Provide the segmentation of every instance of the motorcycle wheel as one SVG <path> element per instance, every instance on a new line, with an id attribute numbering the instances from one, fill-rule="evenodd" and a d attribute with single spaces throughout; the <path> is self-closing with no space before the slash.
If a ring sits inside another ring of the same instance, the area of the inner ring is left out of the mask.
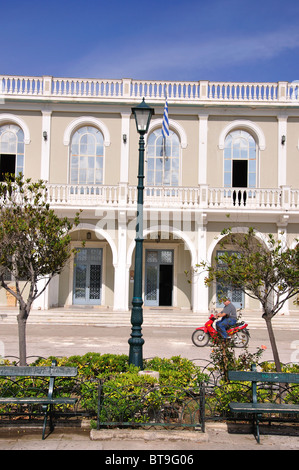
<path id="1" fill-rule="evenodd" d="M 207 345 L 209 341 L 210 337 L 210 335 L 202 330 L 195 330 L 192 335 L 192 341 L 195 346 L 199 347 L 203 347 Z"/>
<path id="2" fill-rule="evenodd" d="M 234 334 L 232 339 L 233 339 L 234 346 L 237 348 L 241 348 L 246 347 L 249 341 L 249 336 L 247 331 L 245 330 L 241 330 Z"/>

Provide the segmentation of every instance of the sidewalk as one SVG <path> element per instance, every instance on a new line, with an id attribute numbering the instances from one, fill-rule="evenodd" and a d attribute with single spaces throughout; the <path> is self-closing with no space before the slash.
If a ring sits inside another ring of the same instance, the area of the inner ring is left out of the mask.
<path id="1" fill-rule="evenodd" d="M 157 454 L 161 451 L 194 451 L 187 453 L 196 455 L 195 451 L 210 450 L 299 450 L 299 429 L 285 426 L 261 426 L 261 445 L 257 443 L 248 425 L 228 427 L 225 423 L 206 423 L 206 433 L 199 431 L 131 430 L 111 430 L 61 429 L 57 428 L 43 441 L 41 437 L 41 430 L 24 428 L 19 431 L 6 431 L 2 428 L 0 432 L 0 451 L 5 450 L 11 451 L 22 450 L 74 450 L 127 451 L 126 455 L 130 455 L 131 450 L 133 455 L 137 457 L 139 451 L 148 451 L 152 454 Z"/>

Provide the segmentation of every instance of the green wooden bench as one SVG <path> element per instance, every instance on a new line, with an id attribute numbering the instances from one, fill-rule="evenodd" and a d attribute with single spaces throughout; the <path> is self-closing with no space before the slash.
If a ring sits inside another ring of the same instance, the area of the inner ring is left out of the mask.
<path id="1" fill-rule="evenodd" d="M 37 404 L 42 406 L 42 410 L 44 415 L 42 439 L 45 439 L 45 434 L 48 416 L 50 419 L 50 431 L 54 430 L 52 417 L 53 413 L 53 406 L 61 404 L 73 405 L 77 402 L 78 398 L 62 397 L 55 397 L 54 392 L 55 378 L 59 377 L 68 378 L 77 376 L 77 368 L 73 367 L 57 366 L 57 363 L 54 359 L 51 366 L 0 366 L 0 378 L 9 378 L 16 383 L 17 378 L 21 377 L 26 378 L 40 377 L 49 378 L 47 396 L 42 397 L 40 396 L 0 396 L 0 404 L 8 404 L 31 405 Z M 7 390 L 3 394 L 7 395 Z"/>
<path id="2" fill-rule="evenodd" d="M 299 384 L 299 373 L 282 373 L 270 372 L 272 373 L 258 372 L 256 369 L 256 365 L 252 363 L 251 371 L 228 371 L 228 380 L 252 382 L 252 402 L 250 403 L 232 402 L 229 404 L 231 411 L 235 413 L 252 414 L 253 418 L 254 431 L 257 442 L 260 443 L 259 421 L 262 414 L 270 413 L 299 414 L 299 404 L 265 403 L 257 402 L 257 383 L 268 383 Z"/>

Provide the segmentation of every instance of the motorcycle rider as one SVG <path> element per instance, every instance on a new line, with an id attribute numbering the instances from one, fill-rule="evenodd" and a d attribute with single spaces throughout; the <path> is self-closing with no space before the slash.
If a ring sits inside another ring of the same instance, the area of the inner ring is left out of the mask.
<path id="1" fill-rule="evenodd" d="M 216 314 L 216 318 L 220 318 L 222 319 L 218 322 L 217 323 L 217 328 L 219 331 L 223 339 L 226 340 L 228 336 L 226 330 L 230 327 L 235 325 L 237 321 L 237 315 L 235 306 L 232 304 L 230 299 L 225 297 L 224 302 L 224 306 L 223 310 L 219 313 Z"/>

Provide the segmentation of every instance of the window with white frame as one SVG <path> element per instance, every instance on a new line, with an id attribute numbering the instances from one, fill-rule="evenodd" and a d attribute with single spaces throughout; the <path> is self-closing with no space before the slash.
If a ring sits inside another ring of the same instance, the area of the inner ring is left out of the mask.
<path id="1" fill-rule="evenodd" d="M 3 181 L 5 177 L 5 174 L 18 175 L 24 173 L 24 133 L 22 129 L 18 126 L 14 124 L 8 124 L 0 126 L 0 181 Z"/>
<path id="2" fill-rule="evenodd" d="M 236 130 L 229 133 L 225 139 L 224 154 L 224 187 L 240 187 L 255 188 L 257 184 L 257 147 L 255 139 L 247 132 L 243 130 Z"/>
<path id="3" fill-rule="evenodd" d="M 146 183 L 149 186 L 179 186 L 180 168 L 180 140 L 176 133 L 171 130 L 170 129 L 169 134 L 164 143 L 162 135 L 162 129 L 160 128 L 150 133 L 147 142 L 147 155 L 146 160 L 147 160 Z"/>
<path id="4" fill-rule="evenodd" d="M 79 128 L 73 135 L 71 140 L 70 157 L 70 184 L 86 184 L 95 185 L 103 183 L 104 146 L 104 140 L 101 131 L 94 127 L 90 126 L 85 126 Z"/>

